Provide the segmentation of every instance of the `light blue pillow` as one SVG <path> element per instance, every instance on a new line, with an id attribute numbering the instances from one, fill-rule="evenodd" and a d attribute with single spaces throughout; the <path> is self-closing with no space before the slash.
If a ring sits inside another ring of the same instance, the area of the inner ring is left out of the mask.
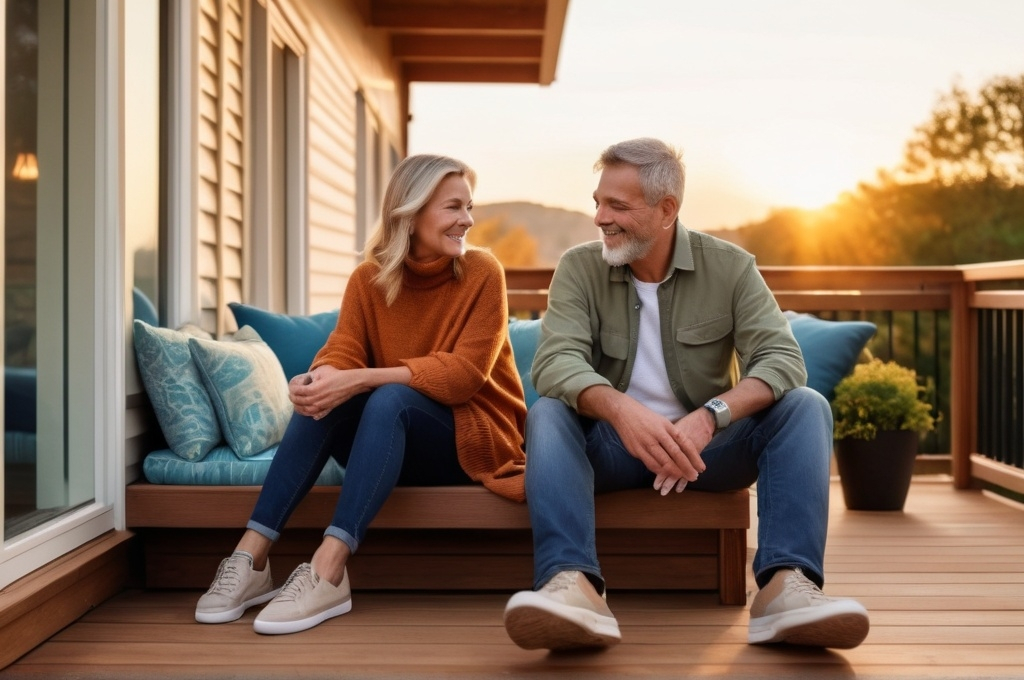
<path id="1" fill-rule="evenodd" d="M 254 329 L 267 344 L 277 357 L 288 380 L 308 370 L 316 354 L 325 344 L 330 333 L 336 326 L 339 314 L 338 310 L 303 316 L 296 316 L 271 312 L 257 307 L 235 302 L 227 303 L 239 327 L 248 325 Z"/>
<path id="2" fill-rule="evenodd" d="M 862 351 L 877 329 L 874 323 L 863 321 L 834 321 L 824 320 L 809 314 L 798 314 L 787 312 L 793 334 L 800 347 L 808 374 L 807 385 L 830 400 L 834 397 L 834 390 L 839 381 L 852 372 Z"/>
<path id="3" fill-rule="evenodd" d="M 154 484 L 258 486 L 263 484 L 277 449 L 277 445 L 244 459 L 239 457 L 226 445 L 216 447 L 200 461 L 190 462 L 177 457 L 168 448 L 149 453 L 143 461 L 143 473 L 147 481 Z M 318 485 L 339 485 L 343 484 L 345 469 L 334 459 L 329 457 L 323 469 L 314 483 Z"/>
<path id="4" fill-rule="evenodd" d="M 167 444 L 175 454 L 186 460 L 199 460 L 223 440 L 222 434 L 212 403 L 192 358 L 188 342 L 190 337 L 200 331 L 194 327 L 176 330 L 152 326 L 140 320 L 134 320 L 134 342 L 139 370 L 150 401 Z"/>
<path id="5" fill-rule="evenodd" d="M 515 362 L 524 390 L 526 405 L 528 409 L 539 397 L 532 382 L 531 371 L 533 360 L 539 344 L 541 325 L 541 320 L 521 320 L 513 318 L 509 322 L 508 328 Z"/>
<path id="6" fill-rule="evenodd" d="M 293 410 L 283 369 L 270 348 L 251 327 L 244 326 L 235 333 L 231 342 L 190 338 L 188 347 L 211 401 L 226 442 L 237 455 L 243 458 L 256 454 L 279 442 L 283 436 Z"/>

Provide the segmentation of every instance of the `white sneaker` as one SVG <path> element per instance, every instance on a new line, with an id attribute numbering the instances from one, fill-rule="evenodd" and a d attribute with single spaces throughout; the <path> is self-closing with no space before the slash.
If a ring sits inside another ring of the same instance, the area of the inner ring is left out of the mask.
<path id="1" fill-rule="evenodd" d="M 286 634 L 298 632 L 311 628 L 328 619 L 348 613 L 352 607 L 350 586 L 346 568 L 341 584 L 336 587 L 316 574 L 309 563 L 302 563 L 294 570 L 276 598 L 261 611 L 254 621 L 254 631 L 263 634 Z"/>
<path id="2" fill-rule="evenodd" d="M 224 623 L 236 620 L 250 607 L 266 602 L 276 596 L 281 589 L 274 589 L 269 562 L 263 571 L 254 571 L 253 566 L 253 556 L 247 552 L 235 551 L 232 555 L 221 561 L 212 584 L 209 589 L 198 601 L 195 614 L 196 621 L 203 623 Z"/>
<path id="3" fill-rule="evenodd" d="M 608 647 L 620 642 L 621 636 L 616 619 L 608 607 L 604 596 L 599 594 L 584 574 L 578 571 L 559 572 L 538 591 L 521 591 L 511 597 L 505 609 L 504 620 L 507 633 L 514 642 L 522 648 L 560 650 Z"/>
<path id="4" fill-rule="evenodd" d="M 867 610 L 856 600 L 826 597 L 817 586 L 798 569 L 780 569 L 773 576 L 770 582 L 758 592 L 751 605 L 748 640 L 750 644 L 777 643 L 783 642 L 798 645 L 847 649 L 856 647 L 866 638 L 870 626 Z"/>

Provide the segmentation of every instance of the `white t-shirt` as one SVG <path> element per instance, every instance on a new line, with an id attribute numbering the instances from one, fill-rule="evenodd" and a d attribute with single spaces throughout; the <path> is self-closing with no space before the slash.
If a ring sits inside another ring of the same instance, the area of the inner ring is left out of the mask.
<path id="1" fill-rule="evenodd" d="M 687 411 L 676 397 L 669 383 L 661 339 L 660 318 L 657 290 L 660 284 L 640 281 L 633 279 L 640 301 L 640 319 L 637 351 L 629 385 L 625 393 L 656 412 L 674 422 L 686 415 Z"/>

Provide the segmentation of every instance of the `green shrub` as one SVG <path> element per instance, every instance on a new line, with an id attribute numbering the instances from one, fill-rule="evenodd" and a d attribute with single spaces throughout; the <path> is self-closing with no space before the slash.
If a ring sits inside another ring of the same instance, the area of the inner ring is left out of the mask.
<path id="1" fill-rule="evenodd" d="M 935 419 L 931 413 L 931 405 L 922 399 L 925 389 L 918 384 L 915 371 L 901 366 L 892 361 L 884 362 L 876 358 L 869 362 L 858 364 L 852 373 L 838 383 L 832 403 L 835 439 L 854 438 L 869 440 L 874 439 L 878 431 L 895 430 L 909 430 L 923 434 L 934 429 Z"/>

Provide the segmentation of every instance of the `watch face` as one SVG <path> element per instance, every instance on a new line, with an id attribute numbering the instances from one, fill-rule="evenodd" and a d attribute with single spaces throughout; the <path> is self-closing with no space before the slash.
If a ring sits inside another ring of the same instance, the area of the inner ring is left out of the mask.
<path id="1" fill-rule="evenodd" d="M 727 404 L 721 400 L 716 398 L 708 401 L 705 405 L 706 408 L 713 412 L 715 419 L 717 429 L 723 429 L 729 425 L 731 420 L 731 414 Z"/>

